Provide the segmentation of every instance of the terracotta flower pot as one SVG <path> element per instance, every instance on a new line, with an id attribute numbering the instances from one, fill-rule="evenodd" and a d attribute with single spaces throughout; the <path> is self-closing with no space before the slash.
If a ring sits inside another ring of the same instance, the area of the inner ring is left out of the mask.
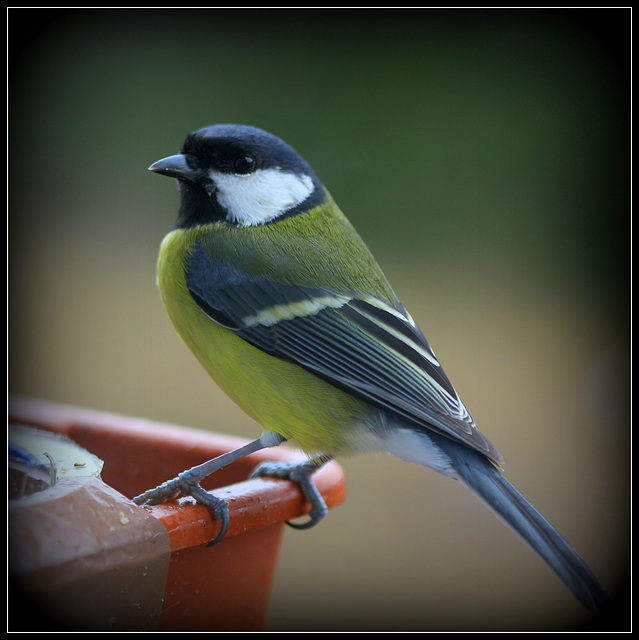
<path id="1" fill-rule="evenodd" d="M 231 523 L 223 541 L 214 547 L 204 546 L 220 530 L 207 509 L 186 499 L 151 507 L 139 507 L 129 499 L 190 467 L 245 444 L 244 440 L 224 435 L 74 407 L 28 398 L 10 398 L 9 421 L 26 424 L 67 437 L 78 461 L 61 468 L 58 460 L 56 485 L 10 501 L 10 574 L 21 592 L 62 627 L 73 629 L 249 630 L 263 629 L 284 522 L 307 513 L 308 506 L 292 482 L 269 479 L 245 480 L 255 465 L 264 460 L 300 460 L 303 456 L 284 447 L 259 451 L 215 473 L 201 485 L 229 502 Z M 315 474 L 315 482 L 330 509 L 345 499 L 344 475 L 338 464 L 330 463 Z M 87 466 L 92 454 L 105 462 L 100 474 Z"/>

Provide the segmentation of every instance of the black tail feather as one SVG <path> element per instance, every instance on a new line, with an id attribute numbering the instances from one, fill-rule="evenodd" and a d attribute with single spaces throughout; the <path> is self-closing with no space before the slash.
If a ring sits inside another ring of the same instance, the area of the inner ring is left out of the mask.
<path id="1" fill-rule="evenodd" d="M 543 558 L 548 565 L 568 587 L 585 607 L 594 611 L 603 608 L 608 599 L 600 583 L 582 559 L 551 524 L 521 495 L 489 461 L 474 452 L 470 452 L 474 464 L 468 464 L 469 460 L 458 459 L 454 464 L 461 481 L 475 493 Z"/>

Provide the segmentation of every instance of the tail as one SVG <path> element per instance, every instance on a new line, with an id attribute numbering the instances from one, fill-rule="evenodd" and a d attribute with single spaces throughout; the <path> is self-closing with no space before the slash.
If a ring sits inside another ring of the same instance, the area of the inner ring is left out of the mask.
<path id="1" fill-rule="evenodd" d="M 602 608 L 607 602 L 606 594 L 597 579 L 582 559 L 566 541 L 550 524 L 504 477 L 487 459 L 473 451 L 469 455 L 458 458 L 452 463 L 460 480 L 482 499 L 485 503 L 524 539 L 568 587 L 585 607 L 594 611 Z"/>

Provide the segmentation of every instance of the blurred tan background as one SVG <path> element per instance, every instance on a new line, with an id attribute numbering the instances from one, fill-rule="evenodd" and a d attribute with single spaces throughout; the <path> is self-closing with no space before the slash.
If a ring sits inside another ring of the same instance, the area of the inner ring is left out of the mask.
<path id="1" fill-rule="evenodd" d="M 253 124 L 279 135 L 306 157 L 373 250 L 404 303 L 421 326 L 478 425 L 505 455 L 507 476 L 575 546 L 614 596 L 623 586 L 628 570 L 629 474 L 629 240 L 629 11 L 195 11 L 9 10 L 9 158 L 9 392 L 255 438 L 260 429 L 219 392 L 174 333 L 155 289 L 155 257 L 160 240 L 173 223 L 178 201 L 174 183 L 146 172 L 151 162 L 177 151 L 188 131 L 221 121 Z M 579 629 L 592 622 L 567 590 L 515 536 L 458 483 L 386 456 L 343 459 L 349 498 L 313 531 L 286 530 L 268 624 L 271 630 L 486 630 Z"/>

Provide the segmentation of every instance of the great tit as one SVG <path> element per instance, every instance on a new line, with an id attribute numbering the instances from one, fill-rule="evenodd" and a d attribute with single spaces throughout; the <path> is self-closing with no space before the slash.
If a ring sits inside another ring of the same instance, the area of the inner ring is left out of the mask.
<path id="1" fill-rule="evenodd" d="M 137 504 L 156 504 L 181 491 L 208 506 L 223 525 L 213 544 L 221 540 L 228 526 L 228 505 L 202 489 L 198 483 L 211 472 L 251 452 L 290 440 L 310 455 L 308 462 L 283 468 L 266 464 L 257 469 L 254 475 L 272 475 L 296 480 L 311 505 L 309 521 L 300 527 L 313 526 L 326 514 L 326 507 L 312 480 L 312 474 L 331 457 L 386 450 L 403 460 L 419 464 L 461 481 L 512 527 L 540 555 L 588 609 L 600 608 L 607 598 L 591 570 L 565 540 L 501 474 L 502 457 L 490 441 L 480 433 L 420 329 L 398 299 L 371 253 L 305 160 L 293 148 L 275 136 L 252 126 L 217 124 L 189 133 L 180 153 L 154 162 L 150 171 L 178 179 L 180 203 L 176 224 L 162 241 L 158 264 L 158 284 L 164 304 L 178 333 L 219 386 L 264 428 L 261 437 L 245 446 L 185 472 L 134 499 Z"/>

